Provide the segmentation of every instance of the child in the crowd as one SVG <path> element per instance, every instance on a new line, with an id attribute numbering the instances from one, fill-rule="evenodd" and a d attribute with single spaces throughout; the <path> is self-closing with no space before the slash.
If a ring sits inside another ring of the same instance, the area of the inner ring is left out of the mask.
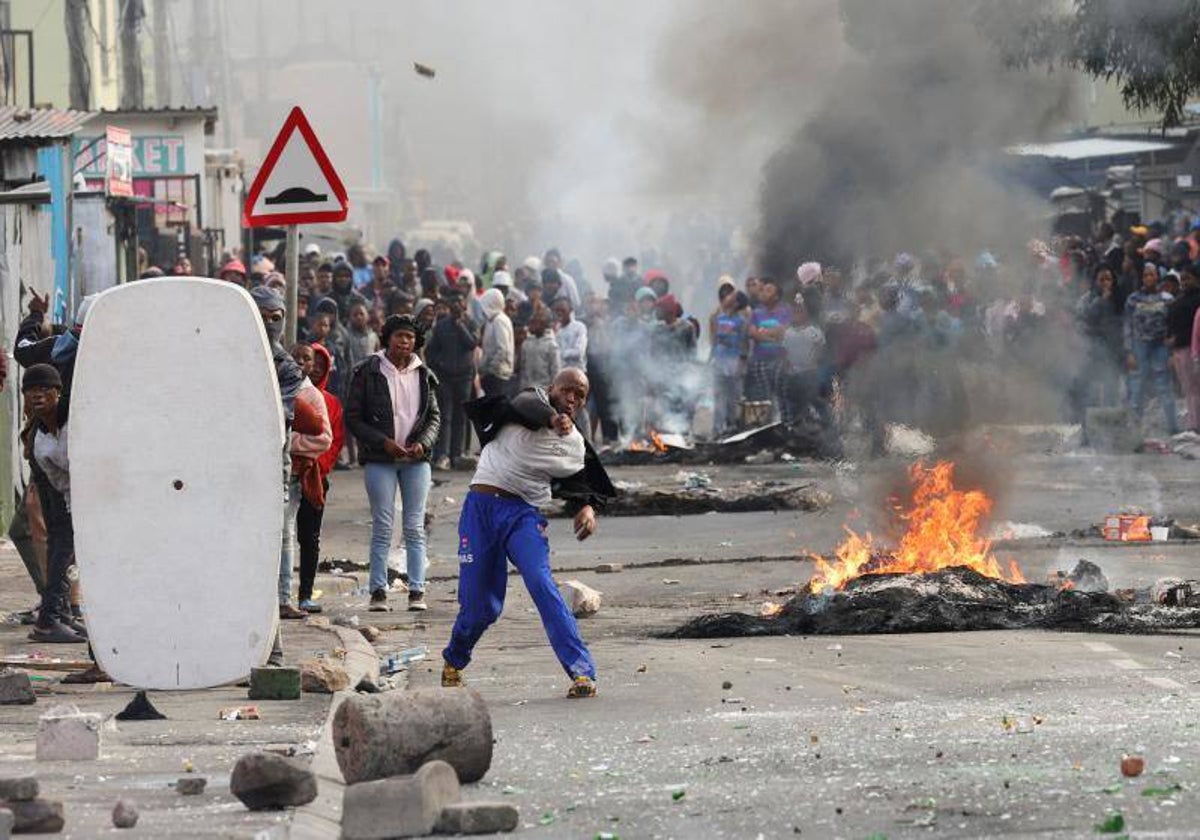
<path id="1" fill-rule="evenodd" d="M 556 338 L 549 328 L 550 318 L 545 306 L 533 311 L 528 325 L 529 335 L 523 343 L 521 349 L 520 388 L 524 389 L 530 387 L 548 388 L 562 367 L 559 346 Z"/>
<path id="2" fill-rule="evenodd" d="M 820 367 L 825 351 L 825 336 L 821 329 L 812 323 L 801 296 L 797 295 L 794 303 L 791 320 L 784 333 L 783 344 L 786 360 L 784 378 L 782 415 L 785 423 L 806 419 L 810 410 L 814 410 L 823 424 L 829 421 L 829 406 L 820 394 Z"/>

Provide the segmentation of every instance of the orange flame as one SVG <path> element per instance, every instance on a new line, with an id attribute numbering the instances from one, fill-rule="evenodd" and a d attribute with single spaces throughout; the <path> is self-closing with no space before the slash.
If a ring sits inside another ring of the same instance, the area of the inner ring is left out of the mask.
<path id="1" fill-rule="evenodd" d="M 649 428 L 647 438 L 642 440 L 635 440 L 630 442 L 628 446 L 628 450 L 634 452 L 648 452 L 663 453 L 667 452 L 668 448 L 656 430 Z"/>
<path id="2" fill-rule="evenodd" d="M 891 552 L 877 547 L 871 534 L 860 535 L 847 526 L 848 537 L 835 551 L 836 563 L 812 554 L 817 568 L 808 586 L 810 592 L 816 593 L 843 588 L 848 581 L 868 573 L 926 574 L 954 566 L 966 566 L 983 575 L 1016 583 L 1026 582 L 1015 561 L 1009 561 L 1007 573 L 991 551 L 991 541 L 979 535 L 980 522 L 991 512 L 993 501 L 981 490 L 960 491 L 954 488 L 952 462 L 940 462 L 929 468 L 919 463 L 912 465 L 909 475 L 914 486 L 913 507 L 900 517 L 909 524 L 896 549 Z"/>

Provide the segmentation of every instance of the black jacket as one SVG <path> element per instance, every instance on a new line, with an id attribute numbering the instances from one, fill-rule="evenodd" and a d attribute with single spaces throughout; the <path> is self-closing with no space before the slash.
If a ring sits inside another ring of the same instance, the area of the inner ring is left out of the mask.
<path id="1" fill-rule="evenodd" d="M 65 423 L 69 415 L 69 406 L 75 360 L 74 352 L 67 358 L 57 362 L 52 358 L 52 352 L 57 341 L 69 329 L 61 325 L 54 325 L 50 335 L 43 336 L 42 328 L 44 317 L 42 313 L 33 313 L 26 316 L 19 325 L 13 355 L 14 359 L 21 367 L 26 369 L 37 364 L 51 364 L 57 369 L 63 382 L 63 386 L 59 402 L 59 415 L 60 423 Z"/>
<path id="2" fill-rule="evenodd" d="M 475 374 L 474 351 L 479 346 L 478 335 L 474 322 L 465 314 L 460 320 L 446 315 L 439 319 L 433 326 L 430 339 L 425 352 L 426 361 L 441 380 L 473 378 Z"/>
<path id="3" fill-rule="evenodd" d="M 374 354 L 355 367 L 344 405 L 347 426 L 359 443 L 359 464 L 374 462 L 392 463 L 397 460 L 384 451 L 383 442 L 394 434 L 394 420 L 391 395 L 387 380 L 380 368 L 381 359 Z M 412 431 L 403 445 L 421 444 L 425 452 L 424 459 L 429 460 L 439 432 L 441 421 L 439 405 L 436 398 L 437 376 L 423 363 L 418 369 L 420 384 L 420 406 Z"/>
<path id="4" fill-rule="evenodd" d="M 545 392 L 537 388 L 527 388 L 512 398 L 498 395 L 485 396 L 468 402 L 464 406 L 467 415 L 472 421 L 482 447 L 494 439 L 504 425 L 517 423 L 533 430 L 548 428 L 557 411 L 550 405 Z M 564 500 L 569 513 L 573 514 L 586 505 L 592 507 L 598 512 L 618 494 L 592 446 L 585 438 L 585 457 L 583 469 L 569 477 L 551 479 L 551 493 L 553 498 Z"/>

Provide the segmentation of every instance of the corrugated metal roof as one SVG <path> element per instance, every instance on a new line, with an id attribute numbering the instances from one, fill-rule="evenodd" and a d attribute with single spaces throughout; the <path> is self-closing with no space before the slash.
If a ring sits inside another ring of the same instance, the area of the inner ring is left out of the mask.
<path id="1" fill-rule="evenodd" d="M 54 139 L 70 137 L 94 114 L 90 112 L 47 108 L 30 109 L 17 106 L 0 106 L 0 141 L 28 139 Z"/>
<path id="2" fill-rule="evenodd" d="M 1180 144 L 1168 142 L 1110 138 L 1091 137 L 1040 144 L 1029 144 L 1014 146 L 1007 149 L 1008 153 L 1023 156 L 1033 156 L 1069 160 L 1080 160 L 1107 157 L 1121 157 L 1177 148 Z"/>

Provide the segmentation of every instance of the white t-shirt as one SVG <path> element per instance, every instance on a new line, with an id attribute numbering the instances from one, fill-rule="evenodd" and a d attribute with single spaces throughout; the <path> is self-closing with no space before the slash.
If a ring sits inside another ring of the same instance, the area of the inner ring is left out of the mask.
<path id="1" fill-rule="evenodd" d="M 62 426 L 55 435 L 39 428 L 36 433 L 33 446 L 33 454 L 38 464 L 45 473 L 51 486 L 64 496 L 68 509 L 70 509 L 70 483 L 67 426 Z"/>
<path id="2" fill-rule="evenodd" d="M 541 507 L 551 502 L 550 482 L 551 478 L 564 478 L 575 474 L 584 468 L 585 448 L 583 437 L 575 427 L 564 437 L 551 428 L 530 430 L 518 424 L 510 424 L 501 429 L 497 436 L 484 447 L 472 483 L 490 485 L 518 495 L 532 506 Z"/>

